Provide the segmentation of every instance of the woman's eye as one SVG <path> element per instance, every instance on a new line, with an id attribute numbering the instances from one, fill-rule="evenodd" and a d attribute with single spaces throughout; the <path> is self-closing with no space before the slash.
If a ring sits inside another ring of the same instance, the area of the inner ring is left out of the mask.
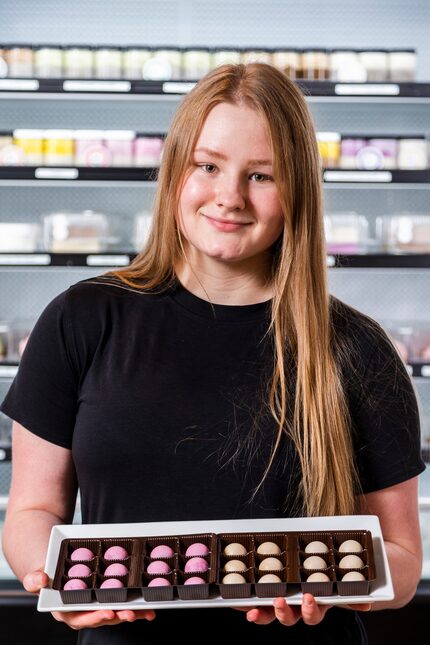
<path id="1" fill-rule="evenodd" d="M 254 173 L 251 175 L 251 179 L 256 182 L 261 183 L 267 181 L 271 181 L 272 179 L 273 178 L 269 175 L 264 174 L 260 173 Z"/>
<path id="2" fill-rule="evenodd" d="M 211 174 L 215 172 L 216 168 L 216 166 L 212 164 L 202 164 L 200 167 L 207 173 Z"/>

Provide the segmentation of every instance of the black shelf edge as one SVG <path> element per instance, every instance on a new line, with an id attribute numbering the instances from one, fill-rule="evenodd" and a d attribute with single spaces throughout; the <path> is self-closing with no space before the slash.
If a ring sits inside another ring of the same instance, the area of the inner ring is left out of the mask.
<path id="1" fill-rule="evenodd" d="M 367 254 L 356 254 L 352 255 L 346 254 L 327 254 L 327 266 L 330 268 L 420 268 L 430 268 L 430 254 L 399 254 L 377 253 L 371 253 Z"/>
<path id="2" fill-rule="evenodd" d="M 77 167 L 73 166 L 69 167 L 57 166 L 53 167 L 49 166 L 0 166 L 0 180 L 23 180 L 48 181 L 55 180 L 62 181 L 66 180 L 75 181 L 137 181 L 152 182 L 157 180 L 158 168 L 134 167 Z"/>
<path id="3" fill-rule="evenodd" d="M 300 87 L 305 95 L 319 97 L 357 97 L 370 98 L 377 97 L 404 98 L 426 98 L 430 97 L 430 83 L 424 82 L 406 82 L 386 81 L 378 83 L 366 83 L 323 81 L 314 81 L 298 80 L 297 83 Z"/>
<path id="4" fill-rule="evenodd" d="M 17 78 L 0 79 L 0 92 L 31 92 L 35 94 L 44 94 L 48 93 L 57 94 L 80 93 L 87 94 L 170 95 L 174 94 L 181 95 L 191 90 L 198 80 L 163 80 L 106 79 L 32 78 L 25 79 Z M 317 97 L 356 97 L 371 98 L 375 97 L 406 98 L 430 98 L 430 83 L 424 82 L 402 82 L 388 81 L 377 83 L 365 83 L 322 81 L 295 80 L 305 95 Z"/>
<path id="5" fill-rule="evenodd" d="M 329 184 L 349 183 L 362 184 L 368 183 L 382 185 L 386 185 L 402 183 L 430 183 L 430 169 L 420 170 L 372 170 L 338 169 L 323 169 L 323 177 L 324 183 Z"/>
<path id="6" fill-rule="evenodd" d="M 0 180 L 9 180 L 60 181 L 126 181 L 157 182 L 158 168 L 134 167 L 80 167 L 72 166 L 68 167 L 58 166 L 0 166 Z M 389 185 L 396 183 L 430 183 L 430 169 L 422 170 L 378 170 L 372 171 L 364 170 L 324 169 L 323 178 L 325 184 L 340 184 L 344 183 Z"/>
<path id="7" fill-rule="evenodd" d="M 42 250 L 31 252 L 0 252 L 0 267 L 7 266 L 23 266 L 66 267 L 70 266 L 77 267 L 118 267 L 128 265 L 137 255 L 136 251 L 130 250 L 111 250 L 96 252 L 68 252 L 53 252 Z M 390 254 L 386 253 L 352 254 L 335 254 L 327 253 L 327 266 L 334 269 L 341 268 L 345 269 L 352 268 L 377 268 L 426 269 L 430 268 L 430 254 Z"/>
<path id="8" fill-rule="evenodd" d="M 34 267 L 32 266 L 45 267 L 114 267 L 127 266 L 132 260 L 136 256 L 136 252 L 124 251 L 114 251 L 110 250 L 105 252 L 88 253 L 57 253 L 46 251 L 38 251 L 33 253 L 27 252 L 6 252 L 0 253 L 0 267 L 7 266 Z"/>

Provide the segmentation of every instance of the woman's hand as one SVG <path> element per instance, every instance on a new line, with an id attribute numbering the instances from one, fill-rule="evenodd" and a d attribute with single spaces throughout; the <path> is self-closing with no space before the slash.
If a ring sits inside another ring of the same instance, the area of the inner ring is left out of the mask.
<path id="1" fill-rule="evenodd" d="M 285 598 L 276 598 L 273 603 L 272 607 L 261 606 L 246 610 L 246 617 L 248 621 L 260 625 L 265 625 L 277 620 L 282 624 L 286 626 L 291 626 L 297 623 L 301 618 L 307 625 L 315 625 L 321 622 L 332 605 L 321 605 L 317 604 L 313 595 L 305 592 L 301 605 L 288 605 Z M 371 604 L 358 604 L 356 605 L 346 605 L 346 607 L 360 611 L 370 611 Z"/>
<path id="2" fill-rule="evenodd" d="M 84 628 L 94 628 L 109 625 L 114 625 L 126 622 L 133 622 L 138 619 L 154 620 L 155 616 L 155 612 L 151 610 L 119 610 L 117 611 L 106 609 L 100 610 L 88 611 L 52 612 L 53 617 L 59 622 L 63 622 L 73 629 L 78 630 Z M 26 590 L 32 593 L 39 593 L 41 589 L 47 587 L 49 583 L 48 575 L 44 571 L 38 570 L 24 576 L 23 585 Z"/>

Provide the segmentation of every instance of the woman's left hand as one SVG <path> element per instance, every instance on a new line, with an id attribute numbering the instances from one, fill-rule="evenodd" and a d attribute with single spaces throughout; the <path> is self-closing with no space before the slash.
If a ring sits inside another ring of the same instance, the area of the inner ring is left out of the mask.
<path id="1" fill-rule="evenodd" d="M 301 606 L 295 605 L 288 605 L 285 598 L 276 598 L 273 603 L 272 607 L 265 606 L 248 609 L 246 615 L 248 621 L 260 625 L 268 624 L 277 619 L 282 624 L 286 626 L 291 626 L 297 623 L 301 618 L 307 625 L 315 625 L 321 622 L 332 605 L 321 605 L 317 604 L 312 594 L 304 593 Z M 346 607 L 360 611 L 370 611 L 370 604 L 359 604 Z"/>

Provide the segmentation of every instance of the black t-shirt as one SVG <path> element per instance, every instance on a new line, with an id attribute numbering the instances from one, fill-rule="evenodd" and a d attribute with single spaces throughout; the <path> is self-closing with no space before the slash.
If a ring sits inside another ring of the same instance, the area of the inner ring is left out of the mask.
<path id="1" fill-rule="evenodd" d="M 291 442 L 284 436 L 273 466 L 258 495 L 251 501 L 252 493 L 262 476 L 274 443 L 276 424 L 261 402 L 273 369 L 273 346 L 267 332 L 271 303 L 242 306 L 212 305 L 185 290 L 180 284 L 158 293 L 147 293 L 124 286 L 116 278 L 104 276 L 78 283 L 55 298 L 43 312 L 30 337 L 16 377 L 0 409 L 34 433 L 55 444 L 71 449 L 78 478 L 84 523 L 282 517 L 298 514 L 293 502 L 300 475 L 297 458 Z M 343 370 L 352 420 L 354 448 L 364 493 L 381 489 L 411 478 L 422 471 L 417 403 L 407 372 L 384 333 L 376 324 L 364 324 L 363 316 L 338 300 L 332 299 L 333 322 L 341 354 L 350 357 Z M 138 643 L 150 633 L 161 637 L 162 624 L 182 622 L 185 628 L 203 619 L 202 610 L 162 611 L 150 627 L 146 620 L 125 626 L 83 631 L 79 640 L 86 645 Z M 339 609 L 334 642 L 361 642 L 354 613 Z M 310 628 L 318 643 L 329 643 L 321 633 L 334 634 L 331 620 L 324 620 L 321 628 Z M 224 609 L 215 615 L 246 623 L 245 617 Z M 210 623 L 211 633 L 224 622 L 217 618 Z M 353 630 L 343 639 L 341 629 Z M 307 642 L 299 626 L 300 642 Z M 219 633 L 225 635 L 226 622 Z M 351 640 L 354 630 L 358 640 Z"/>

